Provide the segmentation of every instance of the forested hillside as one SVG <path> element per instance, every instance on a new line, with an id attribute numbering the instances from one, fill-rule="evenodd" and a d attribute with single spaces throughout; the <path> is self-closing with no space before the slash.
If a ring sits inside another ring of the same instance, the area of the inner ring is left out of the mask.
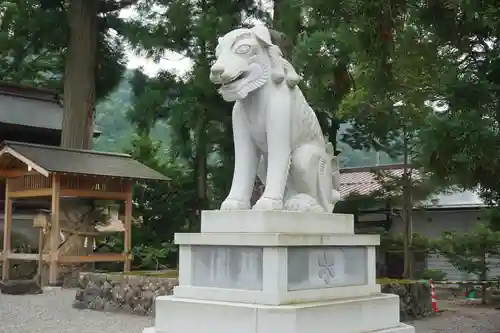
<path id="1" fill-rule="evenodd" d="M 132 90 L 129 80 L 132 76 L 132 72 L 127 72 L 119 86 L 114 92 L 97 106 L 96 122 L 98 130 L 102 132 L 101 136 L 95 140 L 95 149 L 105 151 L 112 151 L 121 152 L 130 147 L 132 137 L 134 133 L 133 127 L 127 117 L 127 113 L 132 106 Z M 346 143 L 340 142 L 339 147 L 341 151 L 341 166 L 345 167 L 368 166 L 379 164 L 386 164 L 394 162 L 388 155 L 382 152 L 378 154 L 374 151 L 366 151 L 353 149 Z M 168 150 L 170 139 L 168 125 L 164 122 L 158 122 L 152 133 L 152 139 L 161 141 L 163 149 Z M 341 124 L 340 128 L 339 137 L 350 126 L 347 124 Z"/>
<path id="2" fill-rule="evenodd" d="M 134 130 L 128 118 L 127 114 L 132 106 L 132 89 L 129 81 L 132 76 L 131 72 L 127 71 L 118 88 L 103 101 L 97 105 L 96 120 L 97 129 L 103 133 L 94 142 L 94 148 L 98 150 L 105 151 L 122 152 L 130 147 L 132 138 L 134 134 Z M 170 140 L 169 133 L 167 125 L 163 122 L 158 122 L 152 132 L 152 138 L 162 142 L 162 146 L 167 150 Z"/>

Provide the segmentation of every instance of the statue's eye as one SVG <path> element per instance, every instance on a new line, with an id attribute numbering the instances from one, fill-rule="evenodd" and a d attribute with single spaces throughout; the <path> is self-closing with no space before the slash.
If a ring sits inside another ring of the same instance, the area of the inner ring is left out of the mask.
<path id="1" fill-rule="evenodd" d="M 251 49 L 251 46 L 247 44 L 242 44 L 244 45 L 240 45 L 235 51 L 235 53 L 240 54 L 244 54 L 248 53 Z"/>

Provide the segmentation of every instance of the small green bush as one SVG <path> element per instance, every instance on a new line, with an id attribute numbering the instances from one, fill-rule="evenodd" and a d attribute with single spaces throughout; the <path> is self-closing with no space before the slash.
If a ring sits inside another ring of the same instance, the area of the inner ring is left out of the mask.
<path id="1" fill-rule="evenodd" d="M 419 274 L 417 274 L 416 278 L 419 279 L 425 280 L 442 281 L 446 280 L 446 275 L 447 275 L 444 271 L 440 270 L 432 269 L 425 269 Z"/>

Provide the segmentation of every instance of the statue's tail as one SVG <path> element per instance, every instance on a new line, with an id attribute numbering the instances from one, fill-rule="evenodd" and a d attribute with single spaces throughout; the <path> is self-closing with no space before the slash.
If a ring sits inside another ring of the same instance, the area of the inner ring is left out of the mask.
<path id="1" fill-rule="evenodd" d="M 334 155 L 333 146 L 330 142 L 325 145 L 326 151 L 326 159 L 322 160 L 319 167 L 318 187 L 318 195 L 319 203 L 325 208 L 326 212 L 332 212 L 336 203 L 341 200 L 340 189 L 340 179 L 339 162 L 338 157 Z"/>

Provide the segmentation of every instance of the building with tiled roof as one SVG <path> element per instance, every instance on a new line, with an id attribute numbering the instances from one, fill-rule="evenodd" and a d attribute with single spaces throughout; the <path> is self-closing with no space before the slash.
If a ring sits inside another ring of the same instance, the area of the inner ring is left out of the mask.
<path id="1" fill-rule="evenodd" d="M 412 216 L 412 231 L 434 239 L 440 238 L 443 232 L 450 231 L 466 233 L 472 230 L 476 224 L 487 220 L 483 210 L 486 206 L 477 193 L 471 191 L 437 194 L 434 198 L 422 202 L 414 208 Z M 398 177 L 403 175 L 403 164 L 398 164 L 369 167 L 341 169 L 341 194 L 343 198 L 348 198 L 351 194 L 368 195 L 383 188 L 377 181 L 373 171 L 383 171 L 388 173 L 392 176 Z M 379 228 L 384 228 L 390 232 L 402 233 L 404 229 L 402 220 L 394 207 L 382 206 L 383 208 L 355 212 L 356 225 L 359 232 L 369 232 Z M 417 268 L 439 269 L 446 273 L 449 280 L 462 280 L 470 277 L 454 268 L 444 257 L 433 254 L 417 257 Z M 384 275 L 398 277 L 402 272 L 402 262 L 401 255 L 396 252 L 378 256 L 379 265 L 387 267 Z M 500 268 L 496 266 L 491 268 L 491 276 L 500 275 Z M 414 170 L 413 177 L 418 177 L 418 173 Z"/>

